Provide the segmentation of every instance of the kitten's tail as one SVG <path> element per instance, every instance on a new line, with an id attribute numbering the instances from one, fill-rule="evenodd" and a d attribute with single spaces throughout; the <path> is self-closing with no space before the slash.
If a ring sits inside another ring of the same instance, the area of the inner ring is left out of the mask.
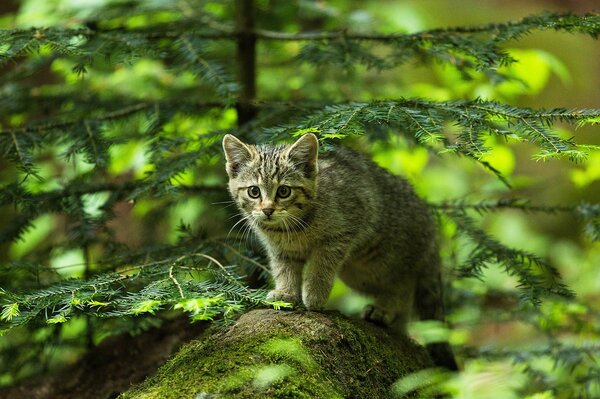
<path id="1" fill-rule="evenodd" d="M 441 276 L 440 271 L 423 279 L 419 283 L 416 289 L 415 296 L 415 303 L 417 312 L 422 320 L 434 320 L 445 321 Z M 458 370 L 458 366 L 455 359 L 453 352 L 448 342 L 439 342 L 427 344 L 427 349 L 434 363 L 439 366 L 454 371 Z"/>
<path id="2" fill-rule="evenodd" d="M 433 361 L 435 365 L 445 368 L 451 371 L 458 371 L 459 369 L 457 364 L 452 350 L 448 342 L 440 342 L 438 343 L 432 343 L 426 345 L 428 352 Z"/>

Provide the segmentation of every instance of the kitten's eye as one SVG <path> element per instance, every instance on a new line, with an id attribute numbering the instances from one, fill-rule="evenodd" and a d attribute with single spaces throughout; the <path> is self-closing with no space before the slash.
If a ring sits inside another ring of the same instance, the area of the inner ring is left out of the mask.
<path id="1" fill-rule="evenodd" d="M 261 193 L 259 187 L 255 186 L 250 186 L 247 191 L 248 195 L 252 198 L 259 198 Z"/>
<path id="2" fill-rule="evenodd" d="M 288 186 L 283 185 L 279 187 L 277 191 L 277 196 L 281 198 L 286 198 L 290 196 L 291 192 L 291 188 Z"/>

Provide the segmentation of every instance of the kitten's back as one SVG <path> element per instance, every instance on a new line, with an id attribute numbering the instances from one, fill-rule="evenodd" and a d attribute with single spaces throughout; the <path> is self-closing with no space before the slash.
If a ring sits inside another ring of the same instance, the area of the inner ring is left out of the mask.
<path id="1" fill-rule="evenodd" d="M 344 227 L 357 233 L 359 238 L 368 235 L 370 240 L 384 238 L 391 243 L 395 243 L 394 248 L 403 252 L 430 252 L 432 243 L 436 243 L 436 234 L 430 211 L 424 201 L 417 196 L 409 183 L 403 178 L 392 174 L 375 163 L 365 155 L 343 147 L 339 147 L 319 158 L 319 171 L 317 180 L 319 205 L 325 208 L 324 217 L 337 222 L 341 220 Z M 369 234 L 360 234 L 361 230 Z"/>

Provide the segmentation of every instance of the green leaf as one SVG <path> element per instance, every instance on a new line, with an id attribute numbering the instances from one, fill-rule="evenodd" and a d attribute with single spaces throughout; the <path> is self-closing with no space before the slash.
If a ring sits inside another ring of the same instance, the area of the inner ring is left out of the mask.
<path id="1" fill-rule="evenodd" d="M 91 307 L 104 307 L 110 305 L 110 303 L 108 302 L 104 302 L 93 300 L 89 300 L 91 301 L 87 301 L 86 304 Z"/>
<path id="2" fill-rule="evenodd" d="M 57 324 L 66 322 L 68 320 L 65 313 L 62 313 L 58 315 L 51 318 L 46 321 L 48 325 L 49 324 Z"/>
<path id="3" fill-rule="evenodd" d="M 149 313 L 153 314 L 159 309 L 162 302 L 157 300 L 145 300 L 138 303 L 130 309 L 130 313 L 135 315 L 145 313 Z"/>
<path id="4" fill-rule="evenodd" d="M 18 303 L 11 303 L 13 304 L 8 304 L 3 306 L 3 309 L 1 314 L 0 315 L 0 320 L 7 321 L 9 321 L 16 317 L 20 314 L 19 306 Z"/>
<path id="5" fill-rule="evenodd" d="M 216 306 L 221 305 L 224 299 L 223 295 L 220 294 L 214 297 L 202 297 L 182 300 L 173 306 L 174 309 L 180 309 L 188 313 L 190 313 L 193 321 L 206 320 L 210 320 L 220 312 L 216 310 Z"/>
<path id="6" fill-rule="evenodd" d="M 578 121 L 577 126 L 580 127 L 587 125 L 595 125 L 600 124 L 600 116 L 593 116 L 591 117 L 585 118 Z"/>
<path id="7" fill-rule="evenodd" d="M 320 133 L 319 129 L 312 127 L 308 127 L 310 128 L 299 129 L 297 130 L 293 133 L 292 134 L 293 137 L 298 137 L 303 135 L 309 133 L 319 134 Z"/>
<path id="8" fill-rule="evenodd" d="M 272 306 L 275 310 L 279 310 L 282 308 L 292 308 L 293 306 L 292 304 L 287 302 L 281 301 L 267 301 L 268 304 Z"/>

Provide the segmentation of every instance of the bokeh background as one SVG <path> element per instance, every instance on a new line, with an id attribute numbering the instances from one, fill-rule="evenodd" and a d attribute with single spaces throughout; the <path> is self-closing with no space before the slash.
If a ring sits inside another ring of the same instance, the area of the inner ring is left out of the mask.
<path id="1" fill-rule="evenodd" d="M 410 330 L 415 338 L 424 342 L 447 336 L 456 347 L 465 370 L 441 382 L 427 374 L 413 384 L 438 384 L 453 396 L 463 398 L 565 398 L 582 393 L 577 386 L 597 359 L 582 361 L 581 368 L 556 365 L 556 353 L 543 352 L 551 344 L 599 346 L 600 338 L 600 247 L 583 234 L 583 224 L 568 213 L 551 214 L 505 210 L 480 216 L 481 225 L 502 243 L 543 256 L 559 269 L 567 285 L 578 295 L 574 301 L 546 300 L 536 312 L 515 300 L 516 279 L 491 265 L 481 280 L 456 278 L 453 265 L 465 256 L 465 246 L 451 223 L 442 224 L 443 255 L 447 273 L 450 330 L 438 324 L 414 322 Z M 320 67 L 292 61 L 300 49 L 299 42 L 260 42 L 258 49 L 257 100 L 304 100 L 363 101 L 409 97 L 442 100 L 481 98 L 531 108 L 600 108 L 600 43 L 588 36 L 550 31 L 536 32 L 508 45 L 506 49 L 517 61 L 502 71 L 518 79 L 494 85 L 483 72 L 466 81 L 457 70 L 442 64 L 421 65 L 410 63 L 383 71 L 357 66 L 346 70 L 332 65 Z M 366 151 L 382 166 L 409 179 L 419 194 L 431 202 L 462 199 L 468 202 L 518 197 L 541 205 L 573 205 L 600 200 L 600 151 L 591 151 L 586 162 L 574 163 L 567 160 L 534 161 L 535 145 L 490 139 L 491 153 L 484 158 L 505 175 L 512 184 L 512 190 L 472 161 L 449 154 L 434 154 L 398 136 L 393 139 L 368 142 L 353 137 L 344 143 Z M 483 24 L 513 20 L 546 11 L 585 13 L 598 8 L 596 1 L 475 1 L 420 0 L 416 1 L 258 1 L 257 26 L 262 29 L 287 32 L 348 29 L 354 32 L 411 33 L 440 27 Z M 88 93 L 92 96 L 146 100 L 166 98 L 175 87 L 182 96 L 199 88 L 196 75 L 175 73 L 157 59 L 142 57 L 126 64 L 97 64 L 83 75 L 73 72 L 74 61 L 58 58 L 29 79 L 41 93 Z M 172 201 L 151 198 L 116 204 L 109 225 L 117 241 L 133 249 L 151 243 L 174 244 L 180 239 L 183 226 L 211 237 L 225 237 L 233 224 L 231 209 L 218 203 L 227 199 L 219 192 L 210 198 L 190 195 Z M 48 213 L 39 217 L 20 241 L 0 246 L 1 262 L 27 259 L 44 263 L 54 274 L 46 281 L 84 277 L 86 262 L 104 257 L 104 246 L 53 249 L 55 245 L 69 239 L 68 222 L 63 215 Z M 0 3 L 0 27 L 4 29 L 53 26 L 77 28 L 116 0 L 24 0 Z M 65 148 L 59 145 L 37 152 L 40 179 L 28 179 L 28 189 L 35 193 L 60 188 L 63 183 L 94 170 L 81 153 L 64 158 Z M 104 173 L 116 182 L 142 178 L 157 167 L 148 154 L 148 142 L 132 139 L 112 145 Z M 184 139 L 221 129 L 236 129 L 236 109 L 215 110 L 196 117 L 177 115 L 163 127 L 162 135 Z M 37 354 L 48 365 L 42 370 L 24 359 L 22 371 L 0 374 L 1 386 L 75 362 L 85 350 L 83 345 L 55 345 Z M 178 175 L 175 186 L 223 186 L 226 181 L 222 158 L 212 157 Z M 176 19 L 178 14 L 193 16 L 198 10 L 214 15 L 216 21 L 231 15 L 230 2 L 165 1 L 175 10 L 157 14 L 152 18 Z M 355 294 L 337 282 L 329 306 L 355 316 L 369 299 Z M 153 121 L 142 115 L 104 127 L 107 137 L 150 130 Z M 575 137 L 577 142 L 600 145 L 598 126 L 575 127 L 557 124 L 561 137 Z M 2 338 L 1 347 L 13 349 L 52 332 L 23 329 L 21 334 L 11 333 Z M 86 334 L 86 321 L 82 316 L 66 322 L 59 334 L 75 343 Z M 86 213 L 101 216 L 108 192 L 85 196 Z M 13 127 L 36 120 L 31 114 L 1 115 L 2 128 Z M 113 24 L 140 28 L 150 23 L 144 16 L 126 18 L 113 15 Z M 98 325 L 92 340 L 96 343 L 121 330 L 114 323 Z M 0 182 L 11 182 L 22 172 L 0 159 Z M 28 274 L 20 283 L 3 281 L 3 287 L 27 289 L 36 286 Z M 220 42 L 212 51 L 226 59 L 234 45 Z M 0 208 L 0 225 L 10 220 L 11 207 Z M 411 381 L 400 384 L 398 390 L 410 388 Z M 161 6 L 161 1 L 152 0 L 146 6 Z M 598 382 L 591 391 L 600 396 Z M 4 74 L 12 68 L 4 65 Z"/>

